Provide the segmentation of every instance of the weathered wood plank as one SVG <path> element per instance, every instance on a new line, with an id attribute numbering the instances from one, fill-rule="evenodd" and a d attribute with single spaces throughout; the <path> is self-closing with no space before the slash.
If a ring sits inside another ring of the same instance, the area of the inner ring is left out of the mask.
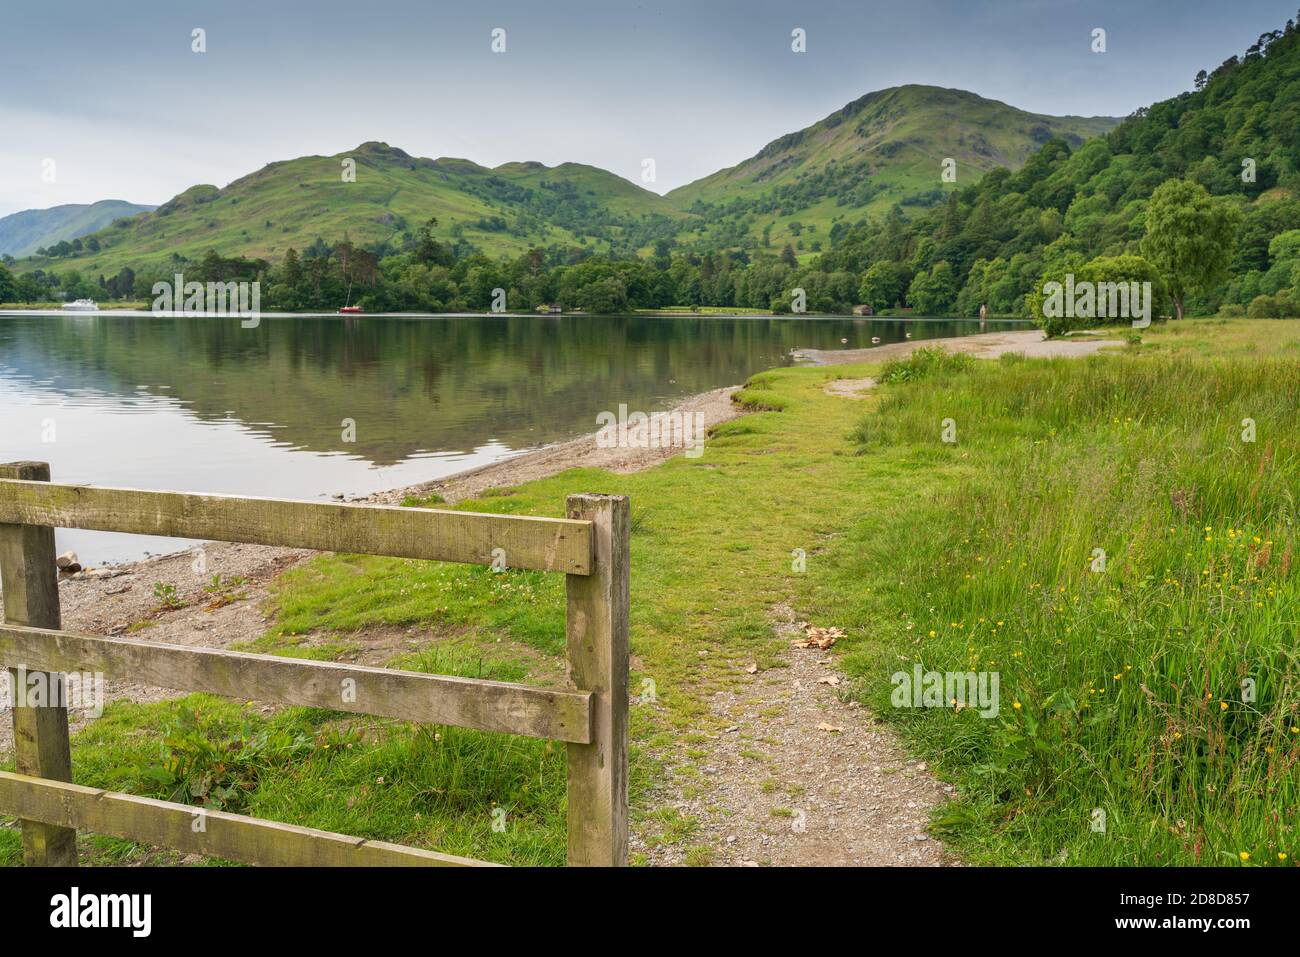
<path id="1" fill-rule="evenodd" d="M 592 692 L 592 742 L 567 745 L 568 863 L 573 866 L 624 866 L 628 859 L 628 705 L 630 540 L 629 503 L 625 496 L 571 495 L 567 501 L 568 517 L 593 521 L 595 572 L 588 576 L 567 576 L 566 633 L 570 680 L 575 687 Z"/>
<path id="2" fill-rule="evenodd" d="M 61 624 L 53 528 L 38 525 L 0 524 L 0 586 L 3 590 L 4 621 L 8 623 L 58 629 Z M 66 707 L 13 707 L 15 766 L 20 773 L 65 781 L 71 781 L 71 758 Z M 77 862 L 76 831 L 25 818 L 22 822 L 24 862 L 29 866 L 75 866 Z M 48 483 L 51 474 L 47 463 L 20 462 L 0 465 L 0 479 L 22 480 L 33 485 Z M 62 675 L 34 675 L 56 696 L 53 700 L 62 700 Z M 18 689 L 17 673 L 11 672 L 10 688 Z"/>
<path id="3" fill-rule="evenodd" d="M 94 671 L 161 688 L 205 692 L 241 699 L 320 708 L 573 742 L 591 741 L 591 695 L 584 691 L 539 688 L 527 685 L 143 641 L 71 634 L 66 632 L 0 625 L 0 663 L 48 671 Z"/>
<path id="4" fill-rule="evenodd" d="M 0 522 L 101 530 L 490 565 L 499 556 L 507 568 L 535 569 L 587 576 L 591 571 L 591 527 L 587 521 L 371 505 L 328 503 L 55 484 L 37 481 L 0 481 Z"/>
<path id="5" fill-rule="evenodd" d="M 65 828 L 75 828 L 210 857 L 263 866 L 496 866 L 483 861 L 217 811 L 0 771 L 0 812 Z"/>

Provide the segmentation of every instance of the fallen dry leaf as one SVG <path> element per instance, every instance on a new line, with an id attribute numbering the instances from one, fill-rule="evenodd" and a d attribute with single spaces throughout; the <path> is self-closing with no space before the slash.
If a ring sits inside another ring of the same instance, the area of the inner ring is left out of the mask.
<path id="1" fill-rule="evenodd" d="M 842 629 L 834 627 L 818 627 L 810 625 L 806 625 L 804 638 L 796 640 L 791 644 L 797 648 L 815 648 L 819 650 L 826 650 L 833 646 L 838 638 L 844 637 L 845 633 Z"/>

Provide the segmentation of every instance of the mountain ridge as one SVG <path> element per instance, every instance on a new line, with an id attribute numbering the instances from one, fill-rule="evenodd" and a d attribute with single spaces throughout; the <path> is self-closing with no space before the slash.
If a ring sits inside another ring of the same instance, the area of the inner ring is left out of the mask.
<path id="1" fill-rule="evenodd" d="M 967 91 L 920 84 L 909 84 L 866 93 L 811 125 L 772 140 L 747 159 L 669 192 L 665 198 L 681 209 L 695 212 L 713 221 L 712 234 L 757 237 L 766 234 L 765 243 L 791 241 L 797 246 L 808 225 L 824 233 L 842 218 L 845 205 L 857 215 L 884 211 L 896 204 L 924 207 L 940 202 L 952 188 L 967 185 L 998 166 L 1016 170 L 1045 142 L 1057 136 L 1076 146 L 1119 125 L 1115 117 L 1052 116 L 1029 112 Z M 943 162 L 951 158 L 954 180 L 942 180 Z"/>
<path id="2" fill-rule="evenodd" d="M 432 236 L 447 244 L 473 247 L 491 255 L 516 254 L 532 247 L 584 248 L 598 253 L 635 254 L 664 241 L 688 247 L 751 248 L 789 242 L 804 252 L 803 227 L 808 225 L 812 250 L 835 220 L 899 202 L 930 205 L 941 186 L 937 156 L 921 176 L 918 159 L 941 147 L 956 158 L 968 178 L 1004 164 L 1016 169 L 1042 142 L 1057 134 L 1079 141 L 1114 126 L 1112 118 L 1053 117 L 1029 113 L 972 93 L 913 84 L 868 93 L 809 126 L 769 142 L 755 156 L 663 195 L 599 167 L 571 161 L 551 166 L 532 160 L 511 161 L 491 168 L 462 157 L 421 158 L 380 140 L 365 141 L 349 152 L 277 160 L 221 186 L 197 183 L 148 213 L 99 232 L 97 252 L 47 261 L 50 266 L 108 273 L 127 265 L 201 256 L 207 251 L 273 260 L 320 239 L 336 241 L 346 235 L 360 245 L 404 244 L 433 218 Z M 984 119 L 989 132 L 973 131 L 961 111 Z M 345 182 L 344 163 L 355 161 L 356 182 Z M 868 136 L 846 135 L 869 121 Z"/>
<path id="3" fill-rule="evenodd" d="M 1066 115 L 1056 116 L 1025 111 L 999 100 L 983 97 L 969 91 L 923 84 L 902 84 L 862 95 L 813 124 L 770 141 L 749 158 L 663 194 L 668 197 L 689 195 L 697 192 L 701 185 L 718 177 L 734 174 L 746 166 L 777 155 L 803 143 L 810 134 L 816 131 L 833 129 L 859 115 L 871 104 L 899 97 L 939 94 L 970 103 L 983 103 L 1040 121 L 1049 126 L 1087 128 L 1091 135 L 1101 135 L 1120 123 L 1120 117 Z M 1075 145 L 1082 141 L 1078 134 L 1067 128 L 1065 137 Z"/>

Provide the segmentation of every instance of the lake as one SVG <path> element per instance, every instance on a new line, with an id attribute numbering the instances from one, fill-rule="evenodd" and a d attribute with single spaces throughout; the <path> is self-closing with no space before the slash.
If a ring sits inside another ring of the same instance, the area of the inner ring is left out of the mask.
<path id="1" fill-rule="evenodd" d="M 306 499 L 365 494 L 427 481 L 595 430 L 597 413 L 626 405 L 647 413 L 671 406 L 683 396 L 742 382 L 757 370 L 791 363 L 792 349 L 866 348 L 873 336 L 887 342 L 949 337 L 979 331 L 974 321 L 823 318 L 517 316 L 411 317 L 264 316 L 257 328 L 244 329 L 238 319 L 154 317 L 148 314 L 0 313 L 0 461 L 31 459 L 51 462 L 53 481 Z M 97 565 L 182 547 L 176 540 L 59 529 L 59 550 L 75 549 L 83 563 Z M 1025 327 L 1022 323 L 988 322 L 989 331 Z"/>

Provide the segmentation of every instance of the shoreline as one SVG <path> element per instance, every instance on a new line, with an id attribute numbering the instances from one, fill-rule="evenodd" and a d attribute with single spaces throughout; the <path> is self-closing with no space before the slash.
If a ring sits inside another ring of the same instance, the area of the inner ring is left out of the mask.
<path id="1" fill-rule="evenodd" d="M 211 541 L 172 552 L 58 576 L 63 630 L 114 637 L 136 637 L 186 646 L 232 649 L 259 637 L 270 621 L 263 608 L 279 575 L 322 553 L 305 549 Z M 441 496 L 448 505 L 479 495 L 488 488 L 507 488 L 583 466 L 627 473 L 649 468 L 683 453 L 685 448 L 598 448 L 594 432 L 425 482 L 345 500 L 352 505 L 396 505 L 408 497 Z M 748 413 L 731 399 L 741 386 L 728 386 L 687 397 L 669 409 L 651 414 L 654 420 L 675 413 L 700 416 L 704 431 Z M 155 702 L 179 696 L 183 693 L 126 680 L 105 680 L 103 701 L 128 700 L 138 703 Z M 382 641 L 367 649 L 355 662 L 381 667 L 396 649 Z M 7 715 L 7 702 L 0 701 L 0 759 L 12 754 L 12 726 Z M 97 716 L 70 710 L 69 719 L 73 733 Z M 159 587 L 169 590 L 170 608 L 159 598 Z"/>
<path id="2" fill-rule="evenodd" d="M 905 323 L 954 322 L 976 323 L 979 319 L 970 317 L 887 315 L 868 316 L 839 313 L 778 313 L 754 309 L 725 310 L 720 307 L 708 307 L 699 311 L 669 307 L 664 309 L 646 309 L 615 313 L 594 313 L 576 309 L 555 313 L 511 310 L 499 313 L 488 311 L 422 312 L 381 312 L 350 314 L 313 310 L 298 312 L 266 311 L 259 314 L 259 319 L 333 318 L 354 321 L 379 318 L 394 319 L 521 318 L 551 319 L 569 317 L 592 318 L 703 318 L 809 320 L 841 320 L 857 322 L 901 322 Z M 63 310 L 60 304 L 18 304 L 4 303 L 0 305 L 0 316 L 69 316 L 80 317 L 113 316 L 132 318 L 167 318 L 224 319 L 243 318 L 236 314 L 216 315 L 170 310 L 155 312 L 145 303 L 110 304 L 86 311 Z M 1031 320 L 1010 316 L 988 318 L 989 322 L 1032 325 Z"/>
<path id="3" fill-rule="evenodd" d="M 321 553 L 310 550 L 236 543 L 206 542 L 189 548 L 59 577 L 63 629 L 74 632 L 165 641 L 172 644 L 228 649 L 246 644 L 264 631 L 271 619 L 262 611 L 280 575 Z M 395 505 L 410 497 L 440 496 L 447 505 L 478 496 L 488 489 L 510 487 L 585 466 L 626 474 L 650 468 L 683 453 L 685 448 L 598 448 L 595 432 L 422 483 L 344 500 L 358 505 Z M 793 350 L 793 354 L 816 365 L 843 365 L 896 358 L 926 344 L 953 343 L 958 350 L 990 359 L 1010 350 L 1043 355 L 1080 355 L 1117 343 L 1109 340 L 1048 342 L 1037 329 L 1028 332 L 988 333 L 951 339 L 910 341 L 857 350 Z M 748 413 L 731 399 L 742 386 L 728 386 L 688 397 L 655 416 L 699 414 L 706 434 L 716 426 Z M 104 699 L 152 702 L 176 697 L 178 692 L 129 681 L 106 681 Z M 381 641 L 358 658 L 359 663 L 381 666 L 394 649 Z M 12 730 L 0 707 L 0 757 L 12 750 Z M 73 731 L 85 725 L 88 715 L 69 713 Z M 171 608 L 159 599 L 159 588 L 170 589 Z"/>
<path id="4" fill-rule="evenodd" d="M 446 504 L 454 504 L 493 488 L 503 488 L 548 477 L 572 468 L 599 468 L 618 473 L 628 473 L 651 467 L 684 452 L 684 448 L 597 448 L 595 431 L 511 455 L 504 459 L 410 485 L 358 495 L 336 495 L 333 500 L 348 504 L 398 505 L 407 498 L 441 497 Z M 831 350 L 800 348 L 790 350 L 796 365 L 831 366 L 876 362 L 904 357 L 914 349 L 946 342 L 949 350 L 992 360 L 1008 352 L 1022 352 L 1028 357 L 1066 357 L 1091 354 L 1107 346 L 1124 345 L 1119 340 L 1046 340 L 1038 329 L 1020 331 L 979 333 L 963 336 L 888 343 L 865 348 Z M 729 400 L 743 385 L 731 385 L 687 396 L 668 409 L 650 414 L 652 419 L 675 414 L 701 414 L 705 434 L 719 424 L 744 415 L 747 411 Z M 143 565 L 194 552 L 198 545 L 124 562 L 97 566 L 60 579 L 60 583 L 119 577 Z M 205 548 L 229 543 L 205 542 Z M 274 550 L 275 546 L 247 546 Z"/>
<path id="5" fill-rule="evenodd" d="M 1040 329 L 1034 328 L 1027 330 L 987 332 L 939 339 L 910 340 L 857 349 L 831 350 L 805 349 L 795 350 L 794 355 L 810 365 L 829 366 L 867 363 L 902 358 L 916 348 L 944 344 L 948 351 L 969 354 L 978 358 L 995 359 L 1006 353 L 1018 352 L 1030 358 L 1076 357 L 1092 354 L 1106 347 L 1125 345 L 1121 340 L 1104 338 L 1104 333 L 1092 339 L 1047 339 Z"/>

